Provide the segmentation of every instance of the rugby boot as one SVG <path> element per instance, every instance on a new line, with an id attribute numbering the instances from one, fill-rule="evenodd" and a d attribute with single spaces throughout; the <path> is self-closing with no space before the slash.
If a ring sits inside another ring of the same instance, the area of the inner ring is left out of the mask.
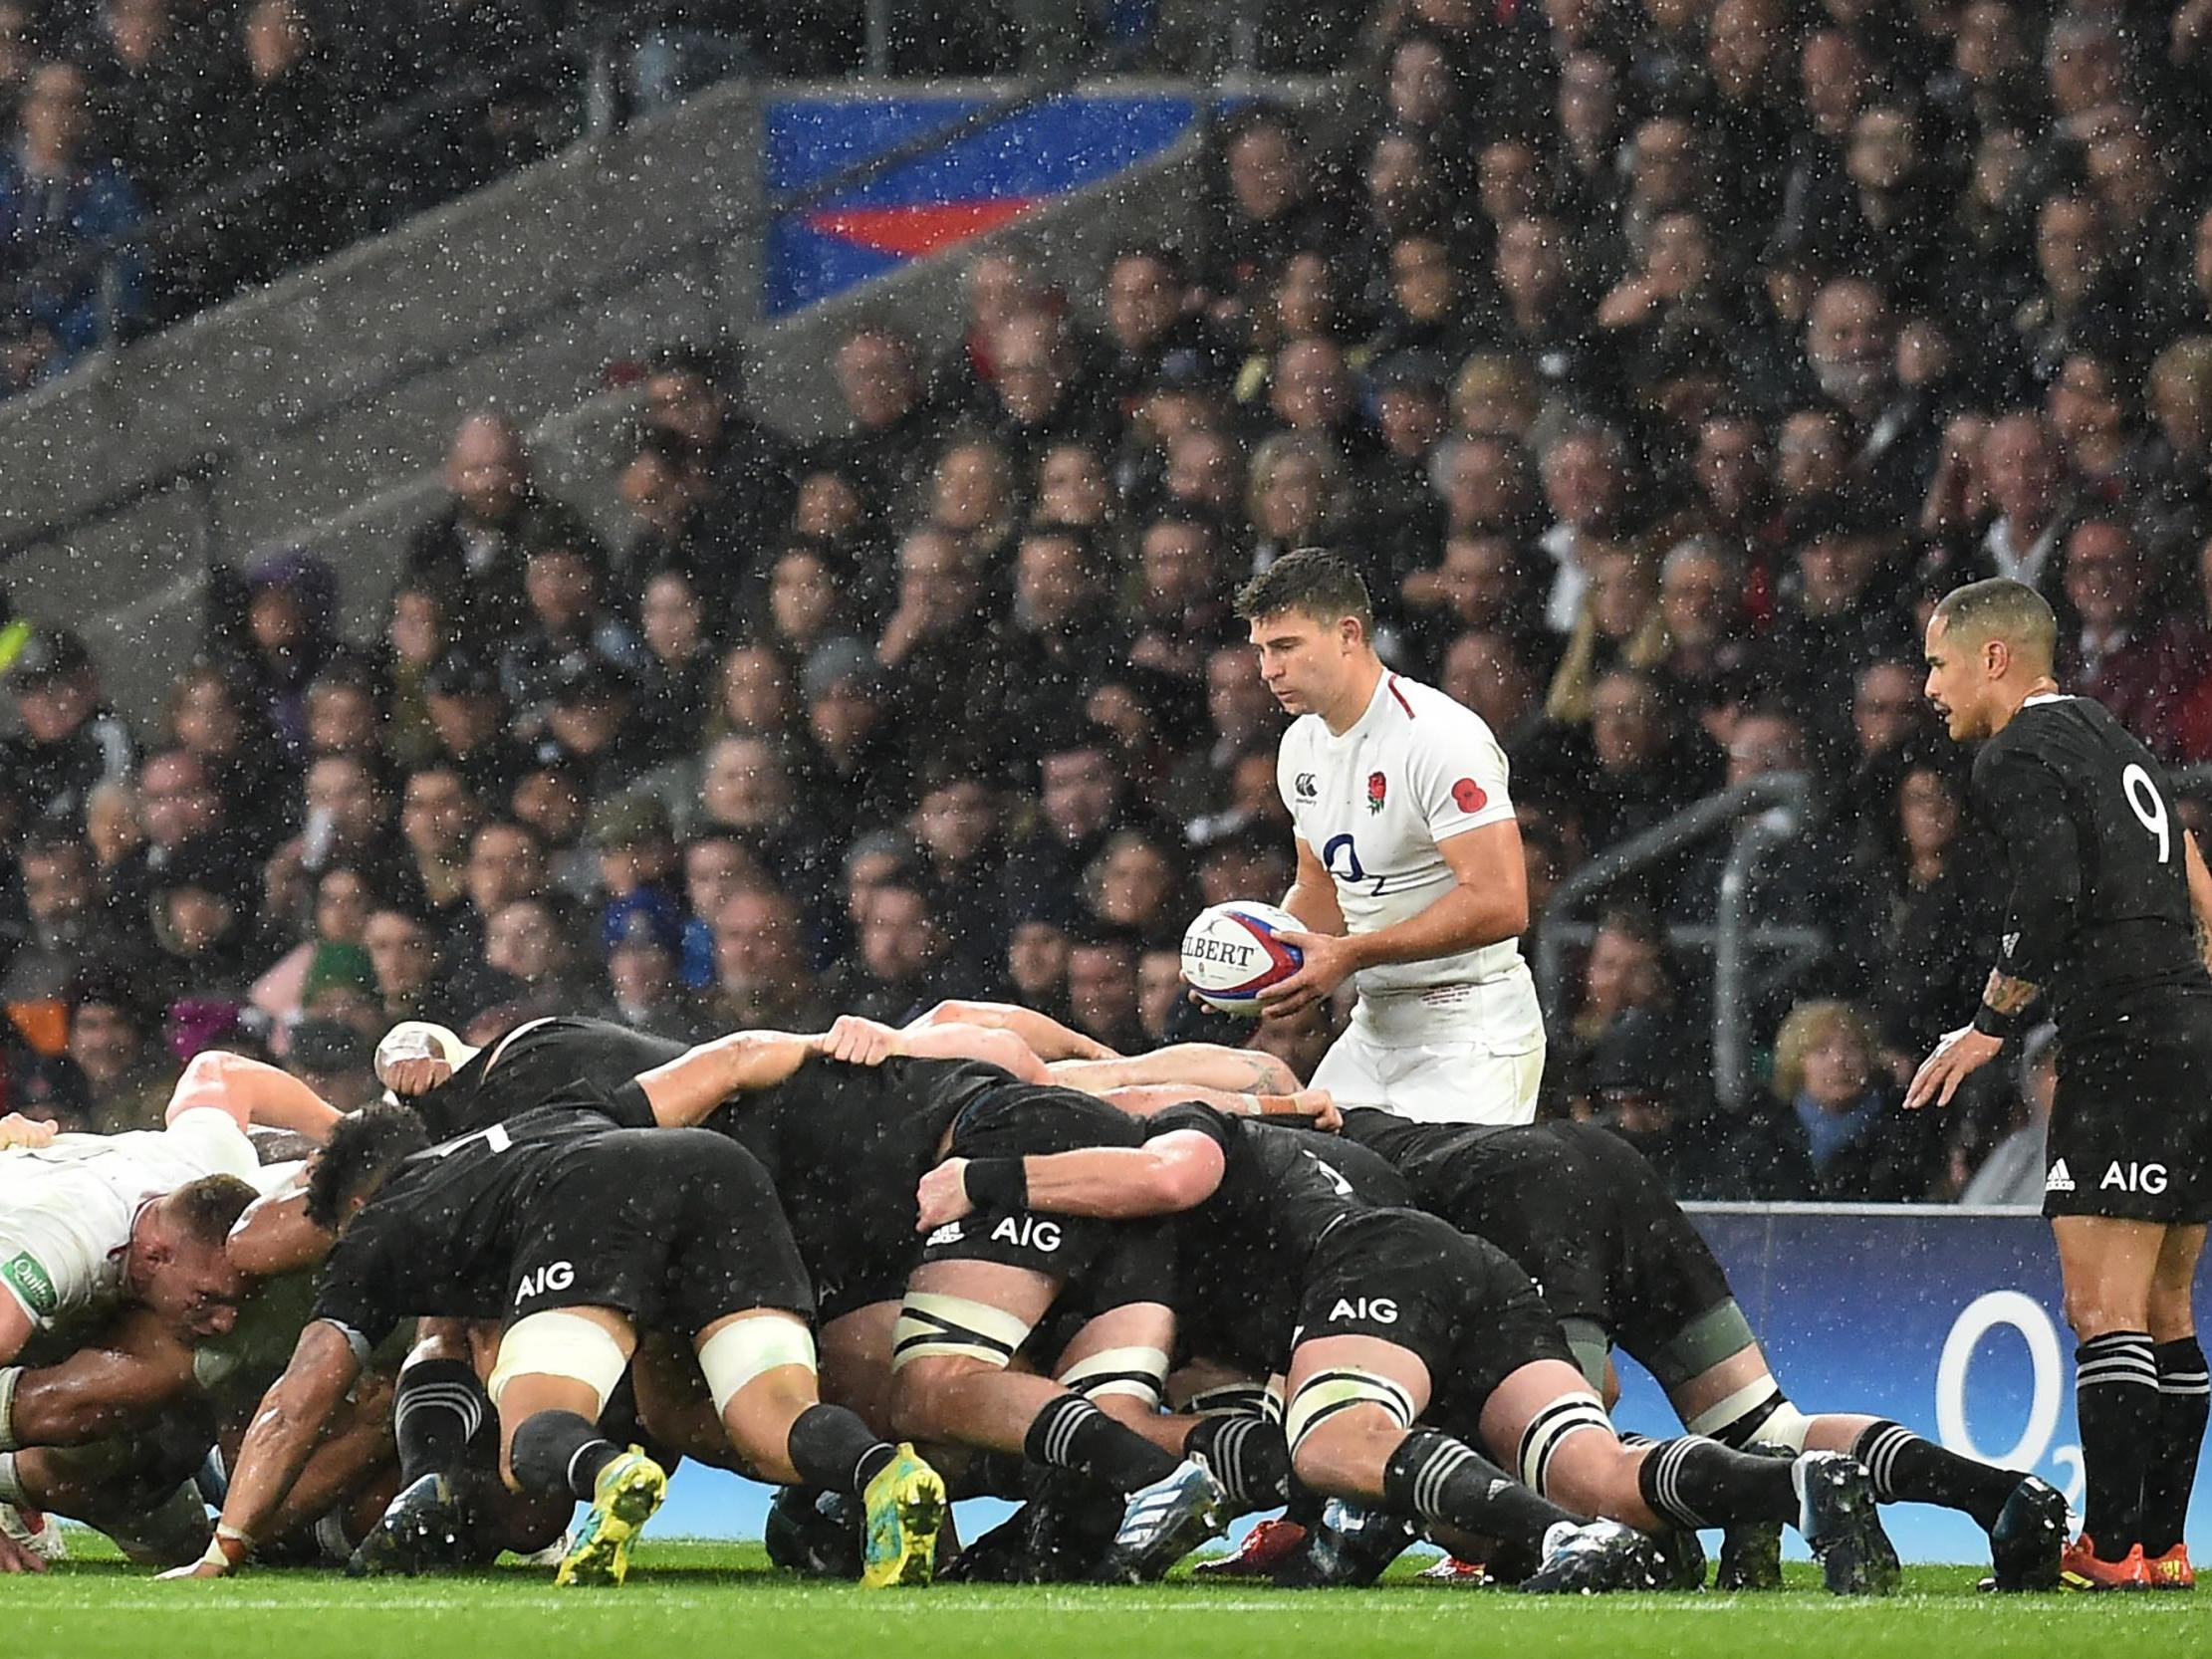
<path id="1" fill-rule="evenodd" d="M 1678 1591 L 1702 1591 L 1705 1587 L 1708 1559 L 1697 1532 L 1687 1529 L 1672 1529 L 1656 1536 L 1654 1540 L 1663 1567 L 1661 1588 Z"/>
<path id="2" fill-rule="evenodd" d="M 2194 1575 L 2186 1544 L 2179 1542 L 2158 1556 L 2145 1556 L 2153 1589 L 2186 1591 L 2194 1589 Z"/>
<path id="3" fill-rule="evenodd" d="M 862 1496 L 865 1509 L 862 1585 L 870 1588 L 929 1584 L 933 1575 L 937 1535 L 949 1511 L 943 1479 L 904 1442 L 890 1462 L 869 1481 Z"/>
<path id="4" fill-rule="evenodd" d="M 2060 1580 L 2063 1587 L 2080 1592 L 2140 1591 L 2152 1588 L 2152 1576 L 2140 1545 L 2134 1545 L 2123 1559 L 2115 1561 L 2099 1559 L 2087 1533 L 2067 1546 L 2062 1554 Z"/>
<path id="5" fill-rule="evenodd" d="M 1304 1547 L 1283 1561 L 1272 1573 L 1273 1583 L 1284 1588 L 1362 1587 L 1373 1583 L 1416 1538 L 1415 1528 L 1399 1517 L 1331 1498 L 1316 1526 L 1309 1531 Z"/>
<path id="6" fill-rule="evenodd" d="M 604 1468 L 595 1482 L 594 1500 L 573 1537 L 556 1572 L 556 1585 L 620 1584 L 627 1575 L 630 1542 L 666 1498 L 667 1476 L 660 1466 L 634 1445 Z"/>
<path id="7" fill-rule="evenodd" d="M 857 1580 L 862 1569 L 862 1525 L 860 1507 L 851 1494 L 789 1487 L 780 1489 L 770 1505 L 764 1528 L 764 1546 L 773 1565 L 816 1578 Z"/>
<path id="8" fill-rule="evenodd" d="M 1239 1545 L 1227 1555 L 1194 1563 L 1193 1576 L 1227 1579 L 1267 1577 L 1305 1541 L 1308 1530 L 1299 1523 L 1282 1517 L 1261 1521 L 1246 1534 Z"/>
<path id="9" fill-rule="evenodd" d="M 1799 1530 L 1823 1568 L 1825 1582 L 1833 1594 L 1885 1596 L 1894 1592 L 1901 1578 L 1900 1562 L 1881 1525 L 1868 1473 L 1855 1459 L 1839 1452 L 1810 1452 L 1796 1459 L 1793 1474 L 1800 1498 Z"/>
<path id="10" fill-rule="evenodd" d="M 1106 1581 L 1130 1583 L 1155 1581 L 1193 1549 L 1225 1531 L 1234 1506 L 1223 1486 L 1195 1460 L 1186 1460 L 1164 1478 L 1129 1495 L 1120 1524 L 1108 1551 L 1103 1576 Z"/>
<path id="11" fill-rule="evenodd" d="M 465 1562 L 471 1517 L 456 1482 L 448 1475 L 435 1472 L 423 1475 L 394 1496 L 373 1528 L 348 1557 L 344 1571 L 351 1577 L 396 1574 L 412 1575 Z"/>
<path id="12" fill-rule="evenodd" d="M 1618 1591 L 1656 1589 L 1662 1584 L 1664 1569 L 1652 1538 L 1616 1522 L 1602 1520 L 1581 1525 L 1557 1522 L 1546 1535 L 1543 1563 L 1520 1586 L 1521 1593 L 1586 1595 Z"/>
<path id="13" fill-rule="evenodd" d="M 1453 1587 L 1487 1587 L 1494 1582 L 1485 1564 L 1466 1561 L 1448 1553 L 1414 1575 L 1415 1581 L 1423 1585 Z"/>
<path id="14" fill-rule="evenodd" d="M 1988 1587 L 2001 1592 L 2040 1591 L 2059 1587 L 2062 1556 L 2067 1540 L 2068 1511 L 2064 1496 L 2040 1478 L 2028 1476 L 2012 1491 L 1990 1532 L 1993 1570 Z"/>

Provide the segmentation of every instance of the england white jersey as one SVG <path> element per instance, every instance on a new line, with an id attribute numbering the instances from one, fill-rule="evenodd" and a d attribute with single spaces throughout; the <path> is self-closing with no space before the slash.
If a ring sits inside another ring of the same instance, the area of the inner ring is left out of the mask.
<path id="1" fill-rule="evenodd" d="M 1297 830 L 1335 879 L 1337 895 L 1350 934 L 1368 933 L 1418 914 L 1449 890 L 1456 880 L 1437 845 L 1444 838 L 1513 818 L 1505 753 L 1483 719 L 1439 691 L 1386 672 L 1361 718 L 1340 737 L 1317 715 L 1302 716 L 1289 727 L 1279 750 L 1278 787 Z M 1448 957 L 1362 969 L 1352 980 L 1362 999 L 1419 996 L 1442 1003 L 1454 988 L 1497 987 L 1502 994 L 1470 996 L 1505 1053 L 1541 1039 L 1541 1023 L 1517 941 L 1508 940 Z"/>
<path id="2" fill-rule="evenodd" d="M 113 1301 L 121 1291 L 123 1258 L 138 1211 L 145 1202 L 205 1176 L 228 1173 L 261 1184 L 262 1172 L 252 1142 L 227 1112 L 205 1107 L 183 1111 L 163 1130 L 107 1135 L 63 1134 L 46 1147 L 0 1150 L 0 1281 L 42 1329 L 73 1318 Z"/>

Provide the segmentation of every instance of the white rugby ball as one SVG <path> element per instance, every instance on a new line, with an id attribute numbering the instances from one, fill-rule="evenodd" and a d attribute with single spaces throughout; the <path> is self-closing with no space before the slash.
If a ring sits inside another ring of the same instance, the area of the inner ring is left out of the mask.
<path id="1" fill-rule="evenodd" d="M 1233 901 L 1208 907 L 1191 922 L 1181 942 L 1181 974 L 1205 1003 L 1223 1013 L 1246 1017 L 1259 1015 L 1258 994 L 1298 973 L 1303 961 L 1302 951 L 1276 937 L 1278 931 L 1303 929 L 1297 918 L 1279 906 L 1253 901 Z"/>

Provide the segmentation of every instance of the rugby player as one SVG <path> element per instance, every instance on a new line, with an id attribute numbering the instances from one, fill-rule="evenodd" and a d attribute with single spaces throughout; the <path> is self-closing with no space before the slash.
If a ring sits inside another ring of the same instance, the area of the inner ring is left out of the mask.
<path id="1" fill-rule="evenodd" d="M 1294 1017 L 1351 981 L 1358 993 L 1352 1021 L 1310 1079 L 1344 1106 L 1373 1106 L 1425 1121 L 1523 1123 L 1534 1116 L 1546 1043 L 1533 982 L 1516 943 L 1530 921 L 1525 868 L 1503 750 L 1483 720 L 1442 693 L 1386 670 L 1373 648 L 1373 613 L 1365 583 L 1344 558 L 1321 550 L 1299 550 L 1284 557 L 1240 591 L 1236 612 L 1248 622 L 1264 682 L 1295 719 L 1278 750 L 1278 788 L 1295 825 L 1296 877 L 1284 904 L 1304 926 L 1282 936 L 1305 954 L 1301 970 L 1259 997 L 1264 1017 Z"/>
<path id="2" fill-rule="evenodd" d="M 1539 1284 L 1591 1385 L 1604 1387 L 1610 1350 L 1615 1342 L 1659 1381 L 1689 1431 L 1744 1450 L 1846 1451 L 1868 1470 L 1877 1501 L 1925 1503 L 1967 1512 L 1991 1537 L 1996 1588 L 2022 1590 L 2056 1586 L 2066 1522 L 2065 1498 L 2040 1478 L 1955 1455 L 1891 1421 L 1853 1414 L 1803 1414 L 1783 1392 L 1712 1252 L 1646 1159 L 1616 1135 L 1598 1125 L 1562 1123 L 1499 1128 L 1416 1124 L 1376 1110 L 1344 1113 L 1343 1136 L 1381 1155 L 1404 1177 L 1415 1205 L 1499 1247 Z M 1779 1533 L 1754 1538 L 1733 1530 L 1722 1554 L 1720 1588 L 1775 1587 L 1780 1581 Z"/>
<path id="3" fill-rule="evenodd" d="M 2212 918 L 2212 875 L 2175 810 L 2176 796 L 2161 764 L 2095 700 L 2062 692 L 2054 676 L 2056 617 L 2033 588 L 1999 578 L 1960 587 L 1938 602 L 1925 630 L 1926 694 L 1955 741 L 1979 743 L 1969 786 L 1974 816 L 2003 843 L 2010 889 L 1998 958 L 1971 1023 L 1942 1037 L 1909 1085 L 1905 1105 L 1948 1104 L 1965 1077 L 1994 1058 L 2046 1000 L 2059 1037 L 2058 1083 L 2048 1130 L 2045 1211 L 2054 1226 L 2069 1320 L 2078 1338 L 2076 1399 L 2088 1485 L 2083 1534 L 2065 1552 L 2065 1581 L 2085 1590 L 2194 1585 L 2182 1529 L 2206 1422 L 2207 1366 L 2194 1328 L 2192 1287 L 2212 1204 L 2212 982 L 2202 953 Z"/>
<path id="4" fill-rule="evenodd" d="M 1237 1323 L 1249 1367 L 1286 1376 L 1285 1432 L 1296 1477 L 1314 1491 L 1409 1515 L 1467 1534 L 1494 1536 L 1545 1560 L 1529 1587 L 1544 1589 L 1650 1587 L 1659 1579 L 1655 1555 L 1636 1534 L 1766 1519 L 1795 1521 L 1839 1593 L 1887 1593 L 1897 1582 L 1897 1559 L 1879 1526 L 1866 1471 L 1841 1452 L 1807 1452 L 1788 1462 L 1749 1456 L 1698 1436 L 1630 1449 L 1619 1441 L 1533 1284 L 1501 1251 L 1422 1212 L 1366 1205 L 1295 1136 L 1191 1103 L 1149 1117 L 1140 1146 L 1107 1142 L 1055 1155 L 948 1159 L 921 1182 L 918 1226 L 940 1228 L 981 1211 L 1113 1219 L 1182 1214 L 1185 1250 L 1248 1311 Z M 1144 1548 L 1139 1510 L 1116 1546 Z M 1520 1472 L 1519 1486 L 1477 1449 L 1482 1445 Z M 1593 1514 L 1626 1526 L 1608 1530 L 1578 1525 Z"/>
<path id="5" fill-rule="evenodd" d="M 363 1356 L 407 1313 L 507 1319 L 489 1391 L 501 1417 L 503 1474 L 517 1489 L 587 1498 L 592 1507 L 562 1562 L 557 1582 L 619 1582 L 626 1573 L 629 1541 L 665 1495 L 665 1472 L 636 1448 L 625 1451 L 602 1436 L 597 1421 L 646 1328 L 666 1324 L 688 1335 L 729 1441 L 760 1477 L 864 1494 L 868 1515 L 866 1583 L 925 1581 L 944 1497 L 941 1482 L 910 1450 L 883 1443 L 852 1412 L 819 1402 L 808 1318 L 814 1296 L 759 1164 L 724 1137 L 687 1128 L 663 1096 L 699 1096 L 696 1072 L 711 1071 L 710 1099 L 795 1068 L 823 1040 L 752 1032 L 709 1045 L 607 1093 L 586 1086 L 461 1138 L 432 1147 L 419 1118 L 401 1106 L 371 1108 L 344 1124 L 311 1172 L 310 1214 L 339 1234 L 293 1362 L 267 1395 L 241 1449 L 214 1540 L 191 1575 L 220 1576 L 241 1562 L 305 1463 L 321 1427 L 360 1369 Z"/>

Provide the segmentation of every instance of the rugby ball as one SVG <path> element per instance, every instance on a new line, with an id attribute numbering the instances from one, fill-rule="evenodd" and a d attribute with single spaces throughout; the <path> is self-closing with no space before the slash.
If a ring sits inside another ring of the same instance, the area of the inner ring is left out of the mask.
<path id="1" fill-rule="evenodd" d="M 1304 962 L 1301 951 L 1275 936 L 1282 930 L 1303 930 L 1297 918 L 1279 906 L 1253 901 L 1233 901 L 1208 907 L 1192 921 L 1182 939 L 1180 952 L 1182 976 L 1207 1005 L 1232 1016 L 1257 1017 L 1259 993 L 1295 975 Z"/>

